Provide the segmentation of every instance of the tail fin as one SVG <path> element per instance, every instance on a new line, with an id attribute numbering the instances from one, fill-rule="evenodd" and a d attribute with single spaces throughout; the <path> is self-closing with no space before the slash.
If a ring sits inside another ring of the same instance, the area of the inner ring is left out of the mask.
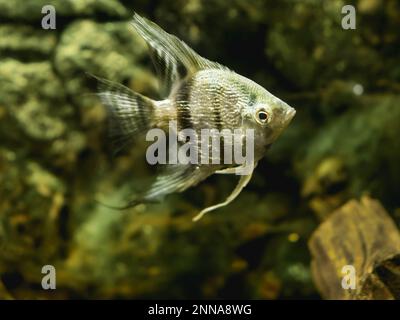
<path id="1" fill-rule="evenodd" d="M 139 133 L 144 132 L 153 126 L 154 112 L 155 105 L 153 100 L 131 90 L 123 85 L 99 78 L 95 77 L 99 82 L 99 95 L 103 103 L 108 108 L 109 122 L 109 132 L 115 152 L 117 152 L 133 141 L 133 138 Z"/>

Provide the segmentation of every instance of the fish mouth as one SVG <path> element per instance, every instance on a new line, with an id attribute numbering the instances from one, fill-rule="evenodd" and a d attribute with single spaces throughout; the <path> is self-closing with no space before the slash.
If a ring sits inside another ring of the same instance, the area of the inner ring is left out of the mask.
<path id="1" fill-rule="evenodd" d="M 285 117 L 288 123 L 289 122 L 292 120 L 296 113 L 296 110 L 294 108 L 290 107 L 289 108 L 286 112 Z"/>
<path id="2" fill-rule="evenodd" d="M 289 124 L 295 115 L 296 114 L 296 110 L 288 105 L 289 104 L 284 103 L 284 111 L 281 122 L 281 130 L 282 130 L 286 129 Z"/>
<path id="3" fill-rule="evenodd" d="M 282 119 L 282 124 L 283 128 L 286 128 L 289 124 L 295 115 L 296 114 L 296 110 L 292 107 L 287 104 L 288 103 L 283 102 L 283 106 L 284 112 Z"/>

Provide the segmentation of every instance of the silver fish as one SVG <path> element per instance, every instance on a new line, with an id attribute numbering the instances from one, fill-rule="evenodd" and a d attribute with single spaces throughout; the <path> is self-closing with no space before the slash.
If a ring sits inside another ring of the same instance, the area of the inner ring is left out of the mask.
<path id="1" fill-rule="evenodd" d="M 223 202 L 204 209 L 192 219 L 197 221 L 206 213 L 227 205 L 237 197 L 250 180 L 257 163 L 264 155 L 266 148 L 272 144 L 289 123 L 295 114 L 296 110 L 254 82 L 215 62 L 210 61 L 200 56 L 181 40 L 166 32 L 157 25 L 135 13 L 131 24 L 147 43 L 161 83 L 164 100 L 156 101 L 133 91 L 123 85 L 100 79 L 100 97 L 110 112 L 110 132 L 115 141 L 122 146 L 133 139 L 139 133 L 154 128 L 165 129 L 170 121 L 176 121 L 178 129 L 192 128 L 198 133 L 202 129 L 254 129 L 254 161 L 248 174 L 242 175 L 235 189 Z M 224 165 L 223 158 L 218 164 L 184 164 L 169 165 L 163 174 L 160 174 L 150 188 L 141 196 L 130 202 L 127 207 L 131 207 L 143 202 L 151 202 L 173 192 L 181 192 L 197 184 L 213 174 L 235 174 L 238 164 Z"/>

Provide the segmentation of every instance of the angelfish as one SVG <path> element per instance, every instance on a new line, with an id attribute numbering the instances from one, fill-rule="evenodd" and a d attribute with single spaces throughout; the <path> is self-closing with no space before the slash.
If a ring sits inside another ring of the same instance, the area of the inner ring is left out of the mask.
<path id="1" fill-rule="evenodd" d="M 118 144 L 123 145 L 133 139 L 138 133 L 142 133 L 154 128 L 165 129 L 171 121 L 176 121 L 179 130 L 189 128 L 199 132 L 203 129 L 231 130 L 240 129 L 254 129 L 254 159 L 250 171 L 240 177 L 238 184 L 225 201 L 202 210 L 193 220 L 198 220 L 206 213 L 227 205 L 235 199 L 250 180 L 257 163 L 265 154 L 266 148 L 270 146 L 287 126 L 296 113 L 294 109 L 259 85 L 222 65 L 203 58 L 177 37 L 166 32 L 157 25 L 135 13 L 131 24 L 147 43 L 161 83 L 161 94 L 165 99 L 156 101 L 131 90 L 120 84 L 99 78 L 99 95 L 103 103 L 108 108 L 110 116 L 110 134 Z M 233 163 L 225 164 L 221 158 L 219 164 L 184 164 L 168 165 L 166 170 L 158 176 L 149 189 L 132 201 L 124 208 L 131 207 L 143 202 L 152 202 L 174 192 L 181 192 L 197 184 L 213 174 L 235 174 L 242 164 Z M 182 138 L 180 143 L 185 143 Z"/>

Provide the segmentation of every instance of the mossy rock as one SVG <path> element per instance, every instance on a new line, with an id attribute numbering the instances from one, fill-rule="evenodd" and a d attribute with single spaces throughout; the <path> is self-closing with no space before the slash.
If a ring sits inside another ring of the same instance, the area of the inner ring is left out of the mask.
<path id="1" fill-rule="evenodd" d="M 128 13 L 123 5 L 116 0 L 82 0 L 78 1 L 70 0 L 54 0 L 50 1 L 44 0 L 16 0 L 11 2 L 6 0 L 0 0 L 0 17 L 12 21 L 37 21 L 38 29 L 40 26 L 40 22 L 44 14 L 41 13 L 43 7 L 47 5 L 52 5 L 56 10 L 56 14 L 60 16 L 68 17 L 91 16 L 102 15 L 110 17 L 126 17 Z"/>
<path id="2" fill-rule="evenodd" d="M 66 126 L 65 119 L 72 115 L 72 108 L 65 101 L 65 97 L 62 83 L 54 73 L 50 62 L 39 62 L 25 63 L 12 59 L 6 59 L 0 62 L 0 105 L 5 107 L 8 117 L 3 117 L 4 129 L 4 135 L 18 135 L 18 131 L 22 132 L 25 136 L 35 140 L 51 140 L 61 136 L 66 131 Z M 8 123 L 6 119 L 12 119 L 14 123 Z M 12 125 L 16 124 L 18 130 Z"/>
<path id="3" fill-rule="evenodd" d="M 52 32 L 28 25 L 11 24 L 0 25 L 0 57 L 4 57 L 11 56 L 23 58 L 26 61 L 44 59 L 49 58 L 57 43 L 57 33 Z"/>

